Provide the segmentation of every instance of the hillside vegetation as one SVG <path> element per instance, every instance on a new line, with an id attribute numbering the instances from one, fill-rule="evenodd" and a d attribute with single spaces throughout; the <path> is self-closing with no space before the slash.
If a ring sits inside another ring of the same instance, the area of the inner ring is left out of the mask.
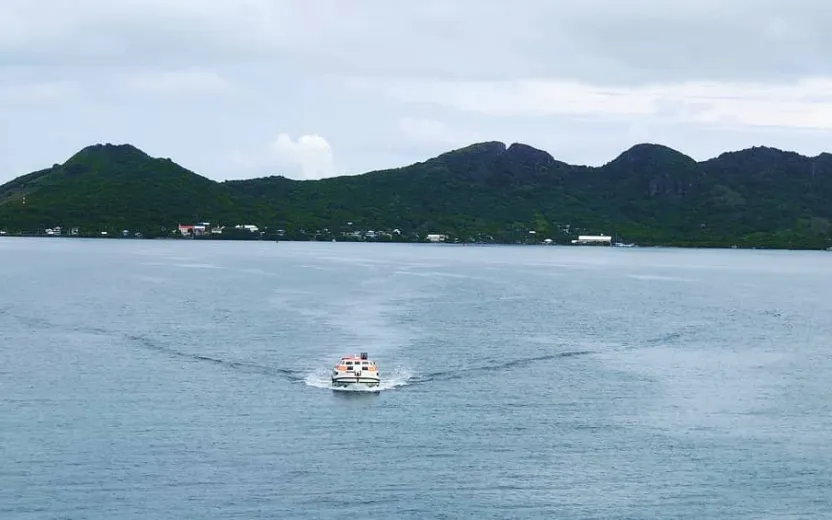
<path id="1" fill-rule="evenodd" d="M 0 228 L 10 233 L 38 233 L 53 226 L 78 227 L 83 233 L 138 231 L 147 236 L 169 235 L 178 223 L 210 222 L 219 225 L 254 224 L 272 234 L 281 229 L 284 239 L 333 239 L 358 230 L 386 231 L 392 240 L 419 240 L 429 233 L 446 233 L 452 241 L 538 242 L 546 238 L 566 243 L 578 233 L 604 233 L 643 245 L 827 248 L 832 244 L 832 204 L 832 154 L 809 157 L 764 146 L 726 153 L 702 163 L 657 143 L 636 145 L 601 167 L 576 166 L 561 162 L 541 150 L 517 143 L 484 142 L 458 149 L 406 167 L 315 181 L 297 181 L 278 176 L 218 183 L 165 159 L 154 158 L 130 145 L 95 145 L 83 149 L 63 163 L 18 178 L 0 187 Z"/>

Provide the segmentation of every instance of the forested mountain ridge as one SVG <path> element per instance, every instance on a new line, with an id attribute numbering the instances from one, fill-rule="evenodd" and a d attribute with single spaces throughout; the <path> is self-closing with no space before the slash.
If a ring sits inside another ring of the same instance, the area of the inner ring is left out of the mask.
<path id="1" fill-rule="evenodd" d="M 76 227 L 93 235 L 100 230 L 138 230 L 146 236 L 168 235 L 180 223 L 210 222 L 214 225 L 252 224 L 290 239 L 339 239 L 373 229 L 392 240 L 421 240 L 429 233 L 447 234 L 452 241 L 538 242 L 546 238 L 567 244 L 577 233 L 605 233 L 644 245 L 675 245 L 825 248 L 832 244 L 832 154 L 810 157 L 765 146 L 730 152 L 700 162 L 660 144 L 637 144 L 600 167 L 571 165 L 557 160 L 546 152 L 521 143 L 483 142 L 457 149 L 405 167 L 313 181 L 298 181 L 276 176 L 237 181 L 217 182 L 187 170 L 168 159 L 154 158 L 130 145 L 96 145 L 85 148 L 63 163 L 26 175 L 0 186 L 0 228 L 10 233 L 36 233 L 51 226 Z"/>

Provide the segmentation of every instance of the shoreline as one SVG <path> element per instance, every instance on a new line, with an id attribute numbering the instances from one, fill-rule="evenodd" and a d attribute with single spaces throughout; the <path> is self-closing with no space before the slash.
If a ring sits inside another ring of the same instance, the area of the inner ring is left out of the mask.
<path id="1" fill-rule="evenodd" d="M 492 246 L 577 248 L 584 249 L 654 249 L 658 248 L 665 249 L 695 250 L 796 251 L 832 252 L 832 248 L 813 247 L 775 246 L 751 246 L 719 244 L 690 244 L 668 243 L 647 244 L 627 246 L 601 245 L 579 245 L 568 243 L 546 243 L 500 242 L 446 242 L 412 241 L 356 240 L 321 240 L 309 239 L 303 240 L 280 238 L 282 239 L 262 238 L 222 238 L 148 237 L 120 236 L 116 235 L 102 236 L 88 236 L 24 234 L 7 234 L 0 235 L 0 239 L 7 238 L 21 239 L 26 238 L 34 239 L 119 240 L 128 240 L 132 241 L 145 240 L 216 242 L 272 242 L 276 243 L 287 242 L 296 243 L 383 244 L 405 244 L 441 247 L 481 247 Z"/>

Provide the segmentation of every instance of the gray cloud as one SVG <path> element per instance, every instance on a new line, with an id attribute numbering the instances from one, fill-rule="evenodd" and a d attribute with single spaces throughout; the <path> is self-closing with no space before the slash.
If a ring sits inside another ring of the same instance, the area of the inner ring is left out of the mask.
<path id="1" fill-rule="evenodd" d="M 418 2 L 379 0 L 153 0 L 118 2 L 103 0 L 5 0 L 0 5 L 0 126 L 0 181 L 63 160 L 81 147 L 96 142 L 129 142 L 218 179 L 280 173 L 301 177 L 354 173 L 413 162 L 475 140 L 520 140 L 546 149 L 563 160 L 597 165 L 639 140 L 662 142 L 702 159 L 726 150 L 762 143 L 817 154 L 829 141 L 832 117 L 832 40 L 826 29 L 832 21 L 832 5 L 820 0 L 583 0 L 579 1 L 425 0 Z"/>
<path id="2" fill-rule="evenodd" d="M 832 47 L 826 28 L 832 17 L 832 4 L 819 0 L 778 1 L 774 0 L 527 0 L 520 4 L 494 0 L 425 0 L 418 2 L 311 0 L 247 0 L 110 2 L 105 0 L 42 0 L 6 0 L 0 8 L 0 58 L 4 64 L 31 64 L 217 66 L 239 63 L 268 64 L 281 60 L 322 73 L 481 79 L 554 76 L 604 83 L 716 79 L 737 80 L 788 79 L 802 75 L 828 73 L 832 64 L 825 59 Z"/>

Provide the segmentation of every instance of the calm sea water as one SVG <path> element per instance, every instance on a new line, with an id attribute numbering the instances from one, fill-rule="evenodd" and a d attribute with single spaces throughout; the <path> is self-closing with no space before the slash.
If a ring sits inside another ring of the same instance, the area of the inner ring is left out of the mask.
<path id="1" fill-rule="evenodd" d="M 92 240 L 0 238 L 0 519 L 501 518 L 659 518 L 712 519 L 823 518 L 832 511 L 832 253 L 591 248 Z M 386 384 L 379 393 L 332 391 L 326 375 L 339 356 L 365 350 L 379 363 Z"/>

